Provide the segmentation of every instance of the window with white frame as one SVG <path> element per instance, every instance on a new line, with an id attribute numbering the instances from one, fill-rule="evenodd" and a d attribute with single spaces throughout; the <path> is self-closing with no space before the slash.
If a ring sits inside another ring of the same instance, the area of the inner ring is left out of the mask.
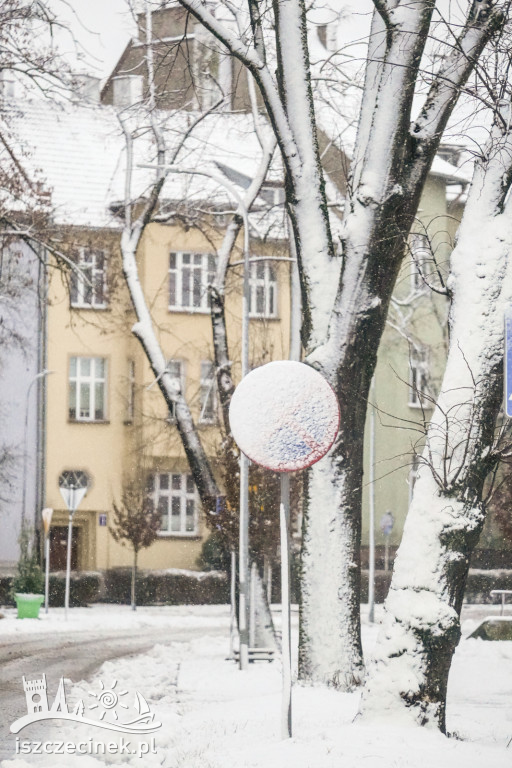
<path id="1" fill-rule="evenodd" d="M 98 357 L 71 357 L 69 372 L 69 419 L 77 421 L 103 421 L 106 417 L 106 399 L 107 365 L 106 359 Z"/>
<path id="2" fill-rule="evenodd" d="M 215 275 L 215 260 L 214 255 L 203 253 L 172 252 L 170 256 L 169 265 L 169 309 L 176 311 L 184 310 L 195 311 L 208 311 L 208 285 L 213 282 Z"/>
<path id="3" fill-rule="evenodd" d="M 271 318 L 277 316 L 277 283 L 274 269 L 268 260 L 252 261 L 250 268 L 250 272 L 249 285 L 250 289 L 249 312 L 251 317 L 264 318 Z"/>
<path id="4" fill-rule="evenodd" d="M 198 503 L 196 490 L 191 475 L 183 473 L 159 473 L 148 476 L 148 492 L 155 509 L 159 511 L 161 518 L 161 526 L 160 531 L 161 535 L 192 536 L 198 534 Z"/>
<path id="5" fill-rule="evenodd" d="M 427 276 L 432 256 L 431 244 L 426 234 L 414 233 L 410 235 L 410 249 L 412 262 L 411 269 L 411 290 L 418 291 L 426 287 L 425 278 Z"/>
<path id="6" fill-rule="evenodd" d="M 99 309 L 107 307 L 106 286 L 106 255 L 102 250 L 86 248 L 79 249 L 75 260 L 75 264 L 79 271 L 73 270 L 71 276 L 70 293 L 72 307 L 94 308 Z"/>
<path id="7" fill-rule="evenodd" d="M 202 360 L 201 365 L 200 394 L 200 422 L 210 424 L 216 422 L 216 387 L 214 362 L 207 360 Z"/>
<path id="8" fill-rule="evenodd" d="M 167 366 L 167 370 L 172 378 L 177 380 L 180 386 L 181 391 L 184 392 L 185 382 L 184 364 L 182 360 L 176 359 L 168 360 Z M 172 403 L 169 409 L 168 420 L 174 424 L 176 421 L 176 404 Z"/>
<path id="9" fill-rule="evenodd" d="M 409 396 L 409 407 L 424 407 L 428 406 L 428 379 L 427 366 L 424 359 L 412 357 L 410 361 Z"/>

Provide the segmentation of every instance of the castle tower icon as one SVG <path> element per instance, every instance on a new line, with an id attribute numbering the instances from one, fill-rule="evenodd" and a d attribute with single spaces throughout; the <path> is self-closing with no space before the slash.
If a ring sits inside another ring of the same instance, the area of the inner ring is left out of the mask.
<path id="1" fill-rule="evenodd" d="M 25 677 L 22 678 L 26 698 L 27 710 L 28 714 L 38 713 L 39 712 L 48 712 L 47 684 L 45 675 L 44 673 L 41 679 L 27 681 Z"/>

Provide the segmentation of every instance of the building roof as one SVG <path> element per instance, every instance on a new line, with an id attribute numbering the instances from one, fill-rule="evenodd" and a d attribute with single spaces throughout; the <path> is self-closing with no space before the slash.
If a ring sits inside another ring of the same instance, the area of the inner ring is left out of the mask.
<path id="1" fill-rule="evenodd" d="M 20 154 L 23 147 L 23 164 L 29 175 L 37 176 L 50 192 L 55 224 L 91 227 L 120 227 L 120 221 L 111 211 L 124 200 L 126 166 L 126 143 L 116 110 L 109 106 L 69 103 L 61 105 L 37 100 L 4 107 L 4 116 L 18 142 Z M 252 127 L 252 115 L 215 113 L 201 120 L 187 139 L 176 161 L 180 168 L 210 170 L 219 177 L 222 166 L 231 168 L 243 177 L 253 178 L 262 153 Z M 131 192 L 132 200 L 146 196 L 155 177 L 154 165 L 156 161 L 156 146 L 150 127 L 140 113 L 124 111 L 124 119 L 130 130 L 136 131 Z M 231 210 L 235 207 L 233 200 L 217 183 L 203 176 L 169 174 L 162 193 L 162 200 L 207 203 Z M 158 113 L 157 119 L 162 128 L 170 157 L 198 115 L 190 112 Z M 280 158 L 277 152 L 267 179 L 274 183 L 283 179 Z"/>
<path id="2" fill-rule="evenodd" d="M 121 221 L 114 213 L 124 201 L 126 177 L 126 143 L 118 114 L 113 106 L 81 103 L 56 104 L 40 99 L 4 106 L 3 116 L 17 142 L 23 165 L 29 176 L 42 182 L 51 195 L 51 207 L 55 224 L 100 228 L 121 226 Z M 208 170 L 234 184 L 241 193 L 256 173 L 262 152 L 253 127 L 253 115 L 242 113 L 216 112 L 204 117 L 190 130 L 200 114 L 190 111 L 165 111 L 155 115 L 167 145 L 167 157 L 171 158 L 186 133 L 190 131 L 175 163 L 179 168 Z M 215 181 L 204 176 L 170 173 L 164 186 L 161 199 L 173 205 L 187 204 L 201 208 L 215 206 L 217 210 L 232 210 L 236 207 L 232 196 Z M 135 200 L 146 197 L 155 178 L 156 146 L 148 118 L 133 108 L 120 113 L 129 131 L 135 133 L 131 198 Z M 254 234 L 261 237 L 284 237 L 282 204 L 268 206 L 269 195 L 257 199 L 251 219 Z M 436 156 L 430 172 L 450 185 L 465 185 L 470 179 L 467 172 Z M 283 172 L 280 153 L 276 151 L 267 179 L 269 186 L 282 185 Z"/>

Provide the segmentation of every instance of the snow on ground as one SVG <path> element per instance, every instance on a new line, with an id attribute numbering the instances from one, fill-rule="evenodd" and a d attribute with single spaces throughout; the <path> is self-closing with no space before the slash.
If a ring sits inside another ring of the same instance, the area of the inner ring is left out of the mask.
<path id="1" fill-rule="evenodd" d="M 294 738 L 285 742 L 280 740 L 280 662 L 252 664 L 247 672 L 240 672 L 233 661 L 225 660 L 229 650 L 228 626 L 229 618 L 226 607 L 144 608 L 134 617 L 120 607 L 107 607 L 112 616 L 106 618 L 103 606 L 95 606 L 89 614 L 100 616 L 98 626 L 107 620 L 119 627 L 119 620 L 180 622 L 196 620 L 224 622 L 227 637 L 201 637 L 188 642 L 156 647 L 145 655 L 106 662 L 92 682 L 75 684 L 69 698 L 74 702 L 118 680 L 117 689 L 141 692 L 163 727 L 155 733 L 156 754 L 143 755 L 22 756 L 2 762 L 2 768 L 27 768 L 32 765 L 95 768 L 108 764 L 125 767 L 206 768 L 365 768 L 482 768 L 509 768 L 512 760 L 512 745 L 506 749 L 512 735 L 512 643 L 462 639 L 454 660 L 449 685 L 448 729 L 459 738 L 449 738 L 425 729 L 402 729 L 353 721 L 358 708 L 358 694 L 343 694 L 330 689 L 295 686 L 293 705 Z M 47 739 L 83 740 L 91 738 L 94 728 L 72 724 L 47 724 Z M 494 607 L 466 607 L 463 631 L 465 638 L 484 615 L 497 613 Z M 376 638 L 377 628 L 362 621 L 366 653 Z M 95 740 L 119 740 L 121 736 L 97 731 Z M 137 750 L 138 738 L 127 736 L 131 749 Z M 61 624 L 57 617 L 44 623 L 49 626 Z M 30 739 L 30 726 L 19 738 Z"/>
<path id="2" fill-rule="evenodd" d="M 47 615 L 41 607 L 39 620 L 16 620 L 16 608 L 2 608 L 5 619 L 0 621 L 0 641 L 3 636 L 55 633 L 63 634 L 87 631 L 122 631 L 128 629 L 146 628 L 152 626 L 161 628 L 170 625 L 175 629 L 226 625 L 226 605 L 198 606 L 159 606 L 139 607 L 134 613 L 129 606 L 108 604 L 96 604 L 90 607 L 70 608 L 67 621 L 63 608 L 50 608 Z"/>

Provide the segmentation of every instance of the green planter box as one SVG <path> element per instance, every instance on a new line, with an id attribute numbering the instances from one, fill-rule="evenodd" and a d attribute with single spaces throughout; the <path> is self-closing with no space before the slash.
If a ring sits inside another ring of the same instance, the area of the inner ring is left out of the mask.
<path id="1" fill-rule="evenodd" d="M 38 618 L 40 607 L 44 599 L 44 595 L 38 594 L 32 594 L 16 593 L 15 598 L 18 611 L 18 618 Z"/>

